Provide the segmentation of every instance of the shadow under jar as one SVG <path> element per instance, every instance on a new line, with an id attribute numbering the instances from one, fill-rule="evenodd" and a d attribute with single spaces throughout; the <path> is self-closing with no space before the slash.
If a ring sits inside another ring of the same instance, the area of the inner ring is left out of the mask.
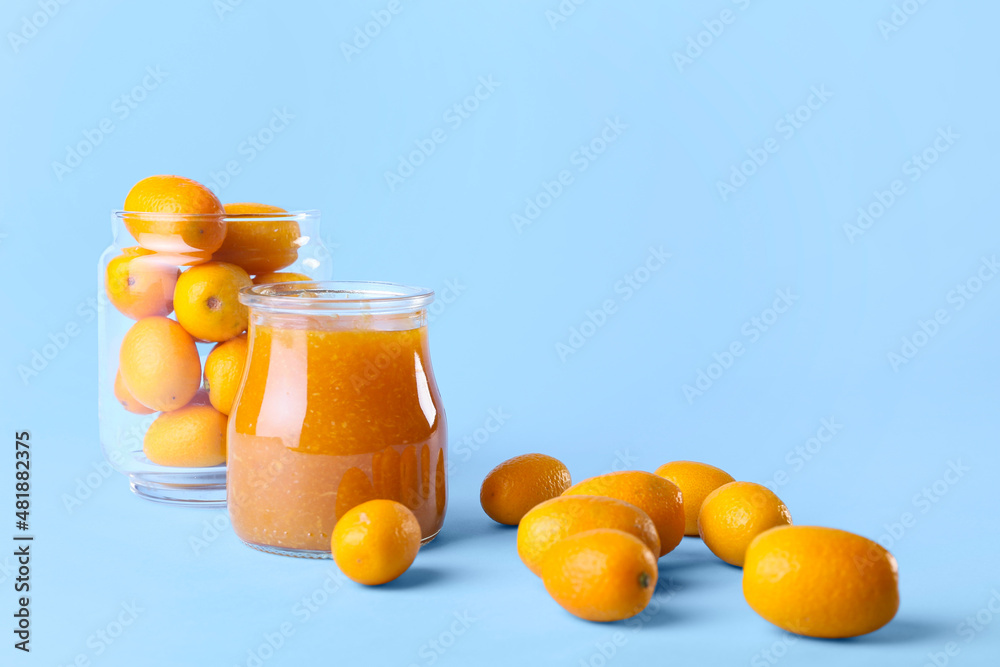
<path id="1" fill-rule="evenodd" d="M 411 509 L 420 523 L 424 544 L 436 536 L 443 522 L 446 504 L 446 420 L 430 362 L 427 333 L 427 309 L 435 297 L 432 291 L 392 284 L 367 282 L 305 282 L 254 286 L 243 290 L 239 298 L 250 308 L 248 362 L 228 423 L 227 500 L 232 524 L 238 537 L 247 545 L 268 552 L 308 558 L 329 558 L 332 533 L 337 520 L 352 507 L 377 497 L 399 501 Z"/>

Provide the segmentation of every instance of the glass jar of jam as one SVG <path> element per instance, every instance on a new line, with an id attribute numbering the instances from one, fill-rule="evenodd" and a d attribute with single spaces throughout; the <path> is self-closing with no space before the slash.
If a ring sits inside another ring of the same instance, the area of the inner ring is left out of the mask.
<path id="1" fill-rule="evenodd" d="M 434 297 L 433 291 L 385 283 L 361 282 L 299 282 L 245 287 L 239 298 L 250 310 L 247 365 L 227 426 L 227 504 L 235 533 L 245 544 L 264 551 L 307 558 L 328 558 L 335 521 L 352 507 L 377 497 L 399 501 L 411 509 L 420 523 L 424 544 L 434 538 L 443 523 L 446 503 L 446 420 L 430 361 L 427 334 L 427 310 Z"/>

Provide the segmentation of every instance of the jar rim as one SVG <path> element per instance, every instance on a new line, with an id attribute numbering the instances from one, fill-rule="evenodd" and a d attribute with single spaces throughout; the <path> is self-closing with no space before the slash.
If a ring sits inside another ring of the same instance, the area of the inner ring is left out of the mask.
<path id="1" fill-rule="evenodd" d="M 281 213 L 277 213 L 215 214 L 189 214 L 166 212 L 152 212 L 113 210 L 111 215 L 118 219 L 124 219 L 128 217 L 139 216 L 152 220 L 167 220 L 171 221 L 182 220 L 195 220 L 216 219 L 220 217 L 227 218 L 266 220 L 270 219 L 289 220 L 287 219 L 305 220 L 319 217 L 320 211 L 316 209 L 309 209 L 305 210 L 294 210 Z"/>
<path id="2" fill-rule="evenodd" d="M 256 285 L 240 289 L 239 302 L 255 309 L 282 312 L 318 311 L 335 312 L 406 312 L 421 309 L 431 304 L 434 299 L 434 290 L 388 282 L 368 281 L 298 281 Z"/>

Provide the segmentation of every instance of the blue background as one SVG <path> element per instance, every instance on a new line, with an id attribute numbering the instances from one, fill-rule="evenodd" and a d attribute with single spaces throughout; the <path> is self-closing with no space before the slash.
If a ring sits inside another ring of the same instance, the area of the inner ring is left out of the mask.
<path id="1" fill-rule="evenodd" d="M 976 630 L 961 635 L 963 619 L 1000 602 L 1000 522 L 996 508 L 999 280 L 975 283 L 983 261 L 1000 251 L 994 203 L 1000 137 L 996 120 L 997 4 L 910 1 L 891 32 L 892 2 L 583 2 L 562 22 L 551 18 L 559 2 L 401 2 L 399 13 L 355 54 L 343 50 L 388 2 L 122 2 L 70 2 L 34 32 L 23 23 L 41 10 L 34 0 L 10 0 L 2 9 L 0 56 L 0 251 L 3 370 L 0 401 L 9 472 L 15 431 L 30 429 L 33 443 L 33 652 L 28 657 L 4 644 L 2 664 L 69 665 L 81 655 L 95 665 L 244 665 L 284 623 L 292 632 L 262 664 L 640 664 L 922 665 L 954 643 L 950 665 L 997 664 L 1000 618 L 983 611 Z M 222 513 L 155 505 L 135 498 L 117 473 L 77 505 L 65 506 L 101 461 L 95 412 L 96 323 L 87 317 L 98 255 L 110 242 L 108 217 L 137 179 L 174 172 L 214 184 L 223 201 L 263 200 L 291 208 L 320 208 L 337 278 L 388 280 L 460 292 L 432 323 L 432 353 L 453 436 L 450 510 L 443 532 L 399 582 L 376 590 L 340 583 L 334 565 L 263 555 L 239 545 Z M 902 605 L 895 621 L 872 635 L 849 641 L 794 640 L 758 617 L 742 599 L 739 574 L 690 538 L 660 562 L 663 588 L 641 623 L 586 624 L 561 610 L 517 558 L 513 531 L 493 525 L 477 504 L 480 480 L 500 460 L 534 450 L 562 457 L 576 480 L 621 467 L 651 469 L 676 458 L 708 461 L 744 480 L 774 483 L 797 523 L 835 526 L 884 540 L 899 560 Z M 384 175 L 440 127 L 446 140 L 393 190 Z M 573 181 L 520 233 L 512 221 L 564 169 Z M 19 368 L 70 323 L 80 329 L 38 375 L 22 379 Z M 897 179 L 905 190 L 862 235 L 844 230 Z M 777 150 L 725 199 L 717 183 L 766 144 Z M 599 135 L 609 118 L 627 127 L 583 172 L 578 151 Z M 444 114 L 476 90 L 480 76 L 500 84 L 458 126 Z M 243 142 L 266 127 L 275 109 L 294 116 L 254 158 Z M 943 153 L 914 182 L 913 161 L 948 127 L 957 136 Z M 905 364 L 889 361 L 939 310 L 946 319 Z M 53 165 L 105 121 L 99 144 L 68 172 Z M 133 602 L 142 611 L 110 646 L 95 638 Z M 750 318 L 766 317 L 779 289 L 795 295 L 794 305 L 762 331 Z M 0 556 L 0 609 L 13 613 L 12 558 Z M 476 449 L 460 446 L 484 425 L 492 408 L 510 417 Z M 671 253 L 662 269 L 643 274 L 650 246 Z M 827 443 L 810 442 L 826 418 L 843 425 Z M 745 350 L 726 368 L 710 366 L 735 341 Z M 599 328 L 583 325 L 608 299 L 614 311 Z M 628 275 L 649 279 L 630 298 L 617 285 Z M 715 376 L 701 395 L 685 394 L 701 371 Z M 686 64 L 676 60 L 699 35 L 705 46 Z M 814 86 L 833 95 L 804 111 Z M 790 134 L 782 118 L 810 116 Z M 7 472 L 0 490 L 10 504 L 13 480 Z M 584 343 L 561 358 L 557 344 Z M 955 296 L 971 278 L 972 300 Z M 306 615 L 301 599 L 324 600 Z M 218 176 L 232 160 L 240 173 Z"/>

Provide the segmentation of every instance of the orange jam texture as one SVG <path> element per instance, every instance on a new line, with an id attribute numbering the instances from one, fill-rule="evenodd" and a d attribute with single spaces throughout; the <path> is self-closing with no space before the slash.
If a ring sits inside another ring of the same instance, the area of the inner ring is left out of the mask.
<path id="1" fill-rule="evenodd" d="M 430 365 L 425 327 L 393 331 L 366 329 L 321 329 L 315 319 L 273 326 L 265 323 L 251 325 L 247 373 L 228 426 L 228 504 L 234 530 L 241 539 L 252 544 L 290 549 L 328 551 L 335 521 L 353 506 L 377 497 L 396 500 L 408 506 L 418 518 L 425 540 L 439 532 L 445 512 L 445 419 Z"/>

